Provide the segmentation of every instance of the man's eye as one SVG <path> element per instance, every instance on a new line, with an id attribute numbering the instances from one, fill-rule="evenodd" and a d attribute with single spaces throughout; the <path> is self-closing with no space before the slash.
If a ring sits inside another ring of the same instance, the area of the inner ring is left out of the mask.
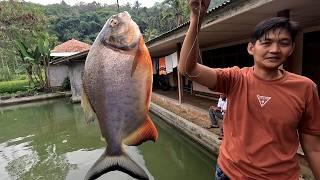
<path id="1" fill-rule="evenodd" d="M 278 44 L 280 44 L 280 46 L 290 46 L 292 44 L 290 42 L 286 41 L 282 41 Z"/>
<path id="2" fill-rule="evenodd" d="M 272 43 L 268 41 L 264 41 L 260 43 L 263 45 L 270 45 Z"/>

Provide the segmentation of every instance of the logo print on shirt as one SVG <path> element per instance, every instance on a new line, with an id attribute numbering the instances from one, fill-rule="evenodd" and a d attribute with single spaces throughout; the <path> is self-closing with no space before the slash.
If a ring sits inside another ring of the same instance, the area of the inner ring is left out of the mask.
<path id="1" fill-rule="evenodd" d="M 267 102 L 272 98 L 270 97 L 257 95 L 257 97 L 261 107 L 265 106 Z"/>

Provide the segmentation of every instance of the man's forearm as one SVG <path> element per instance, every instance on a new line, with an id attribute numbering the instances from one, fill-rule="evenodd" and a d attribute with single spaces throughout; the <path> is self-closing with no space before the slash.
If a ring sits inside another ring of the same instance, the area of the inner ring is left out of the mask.
<path id="1" fill-rule="evenodd" d="M 179 72 L 182 74 L 191 73 L 194 68 L 195 68 L 199 54 L 198 41 L 197 37 L 198 31 L 201 25 L 201 21 L 198 16 L 194 15 L 191 15 L 190 21 L 190 25 L 183 43 L 181 50 L 179 62 Z"/>
<path id="2" fill-rule="evenodd" d="M 320 151 L 309 151 L 311 152 L 306 151 L 305 154 L 307 158 L 307 160 L 312 171 L 315 177 L 315 179 L 319 180 L 320 178 Z"/>
<path id="3" fill-rule="evenodd" d="M 314 175 L 317 180 L 320 180 L 320 136 L 301 133 L 299 135 L 301 146 L 304 152 L 310 167 Z"/>

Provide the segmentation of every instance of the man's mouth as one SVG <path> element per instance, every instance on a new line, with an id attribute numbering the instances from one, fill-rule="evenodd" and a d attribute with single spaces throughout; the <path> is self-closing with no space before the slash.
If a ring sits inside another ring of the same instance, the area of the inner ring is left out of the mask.
<path id="1" fill-rule="evenodd" d="M 277 61 L 281 59 L 279 56 L 269 56 L 271 57 L 267 57 L 264 59 L 271 61 Z"/>

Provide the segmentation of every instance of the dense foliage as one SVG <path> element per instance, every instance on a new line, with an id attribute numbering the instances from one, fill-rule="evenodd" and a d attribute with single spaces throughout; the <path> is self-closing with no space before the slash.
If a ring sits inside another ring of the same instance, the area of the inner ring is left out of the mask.
<path id="1" fill-rule="evenodd" d="M 47 22 L 46 17 L 42 10 L 40 6 L 33 4 L 20 2 L 11 0 L 9 1 L 0 1 L 0 54 L 1 52 L 0 61 L 0 81 L 9 80 L 16 78 L 16 74 L 25 73 L 25 67 L 21 64 L 23 64 L 22 60 L 19 55 L 18 51 L 16 47 L 16 40 L 22 37 L 31 45 L 27 48 L 32 48 L 32 45 L 36 42 L 38 37 L 37 34 L 38 33 L 46 31 L 47 26 Z"/>
<path id="2" fill-rule="evenodd" d="M 59 42 L 64 42 L 72 38 L 74 38 L 87 43 L 92 43 L 108 18 L 112 15 L 118 13 L 118 8 L 116 4 L 110 5 L 103 5 L 97 2 L 87 3 L 89 4 L 81 3 L 77 4 L 74 6 L 69 6 L 63 1 L 59 4 L 57 4 L 44 6 L 46 16 L 48 17 L 50 24 L 49 28 L 51 33 L 57 35 Z M 139 26 L 146 40 L 150 39 L 181 24 L 185 21 L 188 14 L 187 1 L 183 0 L 165 0 L 161 3 L 156 3 L 152 8 L 141 7 L 141 4 L 137 0 L 133 5 L 127 4 L 119 6 L 119 12 L 128 11 L 134 20 Z"/>
<path id="3" fill-rule="evenodd" d="M 16 79 L 21 74 L 27 74 L 30 82 L 38 78 L 38 81 L 42 81 L 41 76 L 46 70 L 44 65 L 51 59 L 41 58 L 47 56 L 42 54 L 39 60 L 39 48 L 44 46 L 39 44 L 40 41 L 45 43 L 46 48 L 52 49 L 57 43 L 62 43 L 73 38 L 87 43 L 91 44 L 94 40 L 106 21 L 110 16 L 123 11 L 128 11 L 139 26 L 142 33 L 147 41 L 177 26 L 186 21 L 188 12 L 187 5 L 185 0 L 165 0 L 161 3 L 157 3 L 151 8 L 142 7 L 138 0 L 132 5 L 128 4 L 120 4 L 119 9 L 116 4 L 107 5 L 95 2 L 89 3 L 79 3 L 73 6 L 68 5 L 62 0 L 61 3 L 44 6 L 42 5 L 15 0 L 0 1 L 0 63 L 0 81 L 6 81 Z M 46 39 L 42 39 L 45 35 Z"/>

